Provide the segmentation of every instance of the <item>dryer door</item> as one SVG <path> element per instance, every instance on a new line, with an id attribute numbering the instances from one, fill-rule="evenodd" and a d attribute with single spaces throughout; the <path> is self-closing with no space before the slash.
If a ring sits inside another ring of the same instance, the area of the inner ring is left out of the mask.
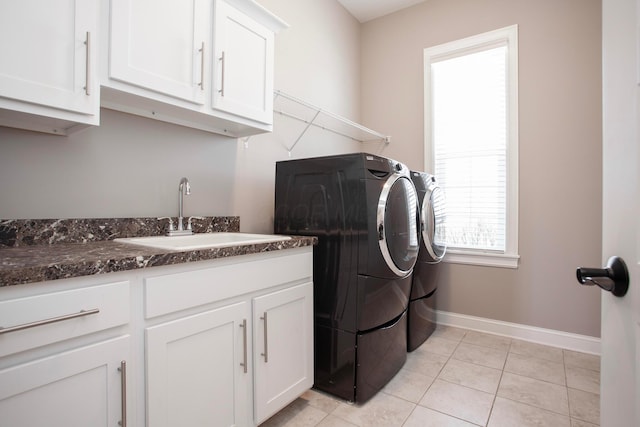
<path id="1" fill-rule="evenodd" d="M 417 196 L 415 189 L 409 177 L 398 174 L 392 174 L 383 187 L 378 204 L 377 215 L 377 225 L 379 246 L 384 259 L 390 269 L 400 278 L 410 273 L 416 262 L 419 248 L 417 225 L 415 219 L 418 213 Z"/>
<path id="2" fill-rule="evenodd" d="M 446 244 L 444 240 L 445 221 L 446 217 L 444 192 L 439 186 L 432 181 L 427 190 L 421 206 L 421 230 L 423 243 L 432 263 L 440 262 L 444 256 L 446 251 Z"/>

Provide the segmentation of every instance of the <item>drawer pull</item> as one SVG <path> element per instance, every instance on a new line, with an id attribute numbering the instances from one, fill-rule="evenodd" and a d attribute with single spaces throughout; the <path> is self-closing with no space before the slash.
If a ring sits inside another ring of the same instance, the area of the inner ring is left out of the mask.
<path id="1" fill-rule="evenodd" d="M 18 331 L 35 327 L 67 320 L 99 313 L 101 311 L 97 308 L 87 310 L 82 310 L 79 312 L 46 319 L 14 326 L 8 327 L 0 327 L 0 334 Z"/>

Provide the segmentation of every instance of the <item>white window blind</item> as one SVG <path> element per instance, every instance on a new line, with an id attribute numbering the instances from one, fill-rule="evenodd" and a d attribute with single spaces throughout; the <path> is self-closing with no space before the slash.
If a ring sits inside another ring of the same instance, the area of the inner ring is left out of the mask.
<path id="1" fill-rule="evenodd" d="M 453 248 L 468 248 L 505 251 L 506 187 L 506 131 L 506 45 L 491 49 L 433 63 L 431 67 L 433 90 L 433 116 L 434 172 L 446 194 L 447 210 L 445 237 L 447 245 Z"/>
<path id="2" fill-rule="evenodd" d="M 478 261 L 478 254 L 510 258 L 516 263 L 498 261 L 495 265 L 513 267 L 517 265 L 517 27 L 504 29 L 431 48 L 425 49 L 425 140 L 426 165 L 431 168 L 446 196 L 446 224 L 440 237 L 454 258 L 457 254 L 473 254 L 471 264 L 494 265 L 493 261 Z"/>

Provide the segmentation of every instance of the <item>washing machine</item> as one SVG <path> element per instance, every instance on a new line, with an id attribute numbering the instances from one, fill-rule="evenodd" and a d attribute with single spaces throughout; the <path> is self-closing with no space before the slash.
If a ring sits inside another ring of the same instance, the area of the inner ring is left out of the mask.
<path id="1" fill-rule="evenodd" d="M 417 196 L 407 167 L 400 162 L 367 153 L 351 154 L 276 162 L 274 232 L 280 234 L 317 236 L 319 242 L 314 248 L 314 316 L 315 366 L 314 387 L 352 402 L 365 402 L 379 390 L 400 370 L 406 359 L 407 310 L 411 286 L 411 275 L 419 250 L 418 231 L 415 219 L 417 212 Z"/>
<path id="2" fill-rule="evenodd" d="M 446 251 L 446 243 L 444 243 L 444 233 L 446 218 L 445 199 L 443 190 L 439 187 L 434 176 L 425 172 L 411 171 L 411 178 L 414 184 L 418 198 L 419 214 L 416 219 L 420 231 L 419 236 L 419 253 L 412 277 L 412 285 L 408 313 L 407 350 L 412 351 L 419 347 L 433 332 L 436 328 L 435 305 L 437 287 L 441 270 L 437 264 L 442 260 Z"/>

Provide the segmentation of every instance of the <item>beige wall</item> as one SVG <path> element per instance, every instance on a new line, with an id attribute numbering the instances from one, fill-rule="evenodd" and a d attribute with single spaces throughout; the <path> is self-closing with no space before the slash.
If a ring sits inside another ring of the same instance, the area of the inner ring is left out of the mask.
<path id="1" fill-rule="evenodd" d="M 365 125 L 379 127 L 393 136 L 393 142 L 383 154 L 406 162 L 411 168 L 423 170 L 423 48 L 515 24 L 519 25 L 519 128 L 520 132 L 519 221 L 519 242 L 520 266 L 516 270 L 446 264 L 441 265 L 442 280 L 437 299 L 440 310 L 593 336 L 600 334 L 600 290 L 578 286 L 574 268 L 584 265 L 599 265 L 601 257 L 601 202 L 602 198 L 601 137 L 601 4 L 599 0 L 551 0 L 529 1 L 499 0 L 428 0 L 422 4 L 364 24 L 362 32 L 362 117 Z"/>
<path id="2" fill-rule="evenodd" d="M 317 0 L 258 0 L 262 5 L 291 25 L 276 36 L 275 57 L 275 88 L 308 102 L 356 121 L 360 118 L 360 24 L 337 1 Z M 234 210 L 241 216 L 241 227 L 251 231 L 268 232 L 273 231 L 273 220 L 275 161 L 289 159 L 288 147 L 292 146 L 305 127 L 305 123 L 274 114 L 274 133 L 251 137 L 246 148 L 243 143 L 238 144 L 235 184 L 239 190 L 235 192 Z M 342 137 L 312 127 L 300 140 L 291 153 L 291 158 L 301 158 L 357 151 L 363 149 L 360 145 Z M 276 98 L 275 107 L 310 118 L 308 109 L 297 110 L 293 105 L 284 105 Z"/>

